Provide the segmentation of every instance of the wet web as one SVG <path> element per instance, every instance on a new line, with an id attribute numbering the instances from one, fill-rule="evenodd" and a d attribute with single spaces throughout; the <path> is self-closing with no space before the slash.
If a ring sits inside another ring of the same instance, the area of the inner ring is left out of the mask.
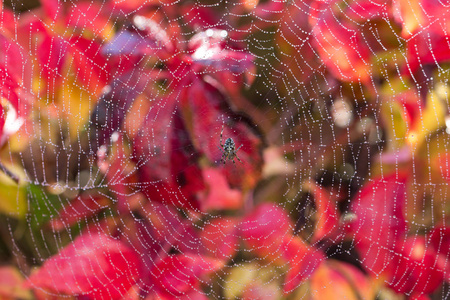
<path id="1" fill-rule="evenodd" d="M 0 71 L 3 112 L 1 200 L 1 257 L 3 265 L 14 265 L 26 285 L 25 297 L 41 298 L 78 296 L 90 299 L 176 299 L 264 299 L 322 299 L 334 288 L 337 298 L 369 299 L 429 295 L 435 299 L 449 299 L 447 283 L 448 235 L 446 227 L 449 187 L 448 120 L 448 6 L 443 2 L 405 1 L 174 1 L 3 1 Z"/>

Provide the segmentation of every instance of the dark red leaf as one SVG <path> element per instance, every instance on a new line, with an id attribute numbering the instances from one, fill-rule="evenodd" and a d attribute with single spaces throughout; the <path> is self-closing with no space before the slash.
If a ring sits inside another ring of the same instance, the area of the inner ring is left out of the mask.
<path id="1" fill-rule="evenodd" d="M 118 77 L 106 87 L 91 115 L 90 120 L 91 125 L 90 134 L 90 146 L 95 154 L 102 145 L 109 146 L 111 142 L 111 137 L 113 133 L 121 130 L 123 124 L 129 109 L 132 105 L 137 97 L 144 92 L 144 89 L 147 82 L 155 79 L 150 74 L 143 72 L 136 71 L 124 74 Z"/>
<path id="2" fill-rule="evenodd" d="M 245 189 L 253 187 L 261 175 L 262 157 L 261 151 L 262 145 L 261 140 L 244 117 L 232 114 L 224 97 L 223 93 L 211 84 L 204 81 L 199 78 L 195 78 L 189 88 L 183 90 L 184 94 L 182 100 L 182 109 L 183 115 L 188 116 L 195 120 L 192 125 L 191 136 L 194 145 L 203 152 L 210 161 L 219 163 L 221 158 L 220 143 L 220 134 L 223 126 L 224 130 L 222 145 L 227 138 L 232 138 L 236 146 L 236 149 L 242 145 L 237 154 L 241 161 L 241 163 L 235 158 L 236 168 L 231 161 L 227 161 L 224 168 L 229 182 L 232 188 L 239 187 Z"/>
<path id="3" fill-rule="evenodd" d="M 154 106 L 152 106 L 140 131 L 135 138 L 133 144 L 134 154 L 134 159 L 139 168 L 140 178 L 145 194 L 149 199 L 161 201 L 167 204 L 194 209 L 199 207 L 196 193 L 204 188 L 203 182 L 200 170 L 196 164 L 196 159 L 195 150 L 191 145 L 183 123 L 179 116 L 177 116 L 177 102 L 174 96 L 159 100 Z"/>
<path id="4" fill-rule="evenodd" d="M 197 26 L 200 28 L 208 28 L 217 27 L 220 22 L 221 18 L 223 17 L 225 12 L 218 10 L 212 10 L 211 7 L 206 7 L 197 5 L 194 3 L 187 3 L 181 6 L 182 12 L 184 22 L 193 26 Z"/>
<path id="5" fill-rule="evenodd" d="M 100 299 L 104 298 L 115 299 L 120 299 L 133 285 L 139 275 L 137 267 L 139 263 L 139 259 L 133 251 L 124 245 L 121 241 L 115 240 L 106 235 L 98 234 L 83 234 L 77 238 L 70 244 L 64 248 L 56 255 L 47 260 L 43 265 L 36 273 L 32 274 L 28 280 L 28 284 L 35 289 L 42 289 L 50 293 L 55 293 L 75 296 L 82 295 L 90 299 Z"/>
<path id="6" fill-rule="evenodd" d="M 197 198 L 197 193 L 205 189 L 205 186 L 201 170 L 197 163 L 198 159 L 198 154 L 195 150 L 191 141 L 183 120 L 180 114 L 177 110 L 174 116 L 172 127 L 171 146 L 171 155 L 170 159 L 171 167 L 170 169 L 173 180 L 173 184 L 179 188 L 181 192 L 189 200 L 191 207 L 200 208 Z"/>
<path id="7" fill-rule="evenodd" d="M 157 1 L 153 0 L 113 0 L 114 5 L 114 9 L 120 12 L 130 13 L 140 9 L 144 8 L 149 5 L 153 5 Z M 159 0 L 157 3 L 160 4 Z"/>
<path id="8" fill-rule="evenodd" d="M 94 196 L 87 194 L 77 197 L 64 206 L 64 208 L 59 211 L 57 218 L 50 221 L 50 224 L 54 230 L 59 230 L 66 229 L 71 226 L 78 222 L 82 221 L 94 215 L 101 210 L 107 207 L 109 203 L 109 200 L 103 197 L 99 196 Z"/>
<path id="9" fill-rule="evenodd" d="M 446 269 L 445 275 L 445 279 L 450 282 L 450 227 L 442 225 L 437 225 L 439 226 L 434 227 L 430 235 L 429 241 L 431 245 L 434 249 L 440 256 L 438 265 L 443 266 L 442 268 Z"/>
<path id="10" fill-rule="evenodd" d="M 134 26 L 122 30 L 109 42 L 103 47 L 102 51 L 105 53 L 115 55 L 121 55 L 125 54 L 143 56 L 145 55 L 150 56 L 157 56 L 161 58 L 167 58 L 168 56 L 174 49 L 173 45 L 164 29 L 156 22 L 143 16 L 136 15 L 133 20 Z"/>

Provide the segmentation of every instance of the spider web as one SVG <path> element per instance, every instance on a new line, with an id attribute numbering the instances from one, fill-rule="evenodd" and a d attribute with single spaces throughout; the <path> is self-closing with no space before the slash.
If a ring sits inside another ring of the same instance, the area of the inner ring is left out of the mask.
<path id="1" fill-rule="evenodd" d="M 2 99 L 1 178 L 0 295 L 14 299 L 39 299 L 75 297 L 93 299 L 379 299 L 448 298 L 450 230 L 447 226 L 449 179 L 448 62 L 450 58 L 447 3 L 443 1 L 382 0 L 372 1 L 129 1 L 111 0 L 69 1 L 45 0 L 40 1 L 3 1 L 1 16 L 0 78 Z M 235 148 L 223 147 L 229 137 Z"/>

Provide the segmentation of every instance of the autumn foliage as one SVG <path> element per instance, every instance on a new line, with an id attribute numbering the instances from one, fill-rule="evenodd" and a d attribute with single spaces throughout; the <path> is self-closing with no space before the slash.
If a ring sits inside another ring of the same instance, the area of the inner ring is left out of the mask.
<path id="1" fill-rule="evenodd" d="M 0 2 L 0 221 L 0 299 L 428 299 L 440 299 L 447 293 L 450 276 L 450 233 L 449 220 L 450 170 L 449 133 L 450 7 L 443 1 L 407 0 L 349 1 L 331 0 L 257 1 L 202 1 L 43 0 Z M 226 139 L 233 140 L 239 159 L 223 161 Z"/>

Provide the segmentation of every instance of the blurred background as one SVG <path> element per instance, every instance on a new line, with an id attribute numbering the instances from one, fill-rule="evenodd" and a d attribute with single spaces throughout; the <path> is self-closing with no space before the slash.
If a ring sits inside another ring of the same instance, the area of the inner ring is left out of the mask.
<path id="1" fill-rule="evenodd" d="M 303 0 L 280 1 L 266 0 L 206 1 L 136 0 L 70 0 L 0 1 L 0 299 L 445 299 L 449 298 L 450 262 L 450 214 L 449 89 L 450 36 L 449 3 L 436 0 Z"/>

